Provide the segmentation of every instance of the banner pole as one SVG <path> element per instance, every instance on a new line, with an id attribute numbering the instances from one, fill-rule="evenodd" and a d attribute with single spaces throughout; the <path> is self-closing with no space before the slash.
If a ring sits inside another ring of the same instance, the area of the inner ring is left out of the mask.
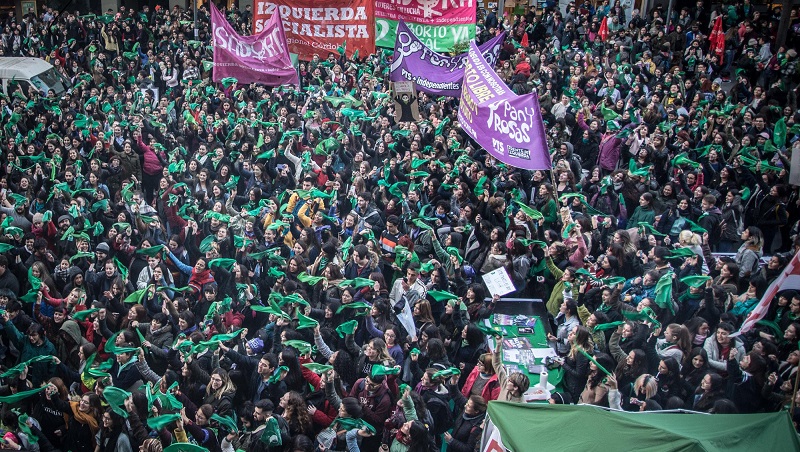
<path id="1" fill-rule="evenodd" d="M 795 380 L 793 388 L 792 398 L 790 408 L 790 412 L 789 410 L 790 415 L 793 413 L 796 406 L 796 401 L 795 403 L 797 393 L 798 391 L 798 385 L 800 385 L 800 371 L 796 372 Z"/>

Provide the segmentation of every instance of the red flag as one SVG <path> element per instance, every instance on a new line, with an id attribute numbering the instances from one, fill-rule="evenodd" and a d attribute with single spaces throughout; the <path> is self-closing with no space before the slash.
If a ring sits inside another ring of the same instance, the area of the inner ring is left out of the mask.
<path id="1" fill-rule="evenodd" d="M 722 16 L 718 16 L 715 20 L 714 26 L 711 33 L 709 38 L 710 46 L 710 51 L 717 54 L 718 58 L 722 61 L 724 57 L 725 47 L 725 35 L 722 29 Z"/>
<path id="2" fill-rule="evenodd" d="M 602 41 L 606 41 L 607 38 L 609 34 L 609 31 L 607 21 L 607 17 L 604 17 L 601 22 L 600 27 L 598 31 L 598 35 L 599 35 Z"/>
<path id="3" fill-rule="evenodd" d="M 520 43 L 523 48 L 525 48 L 529 47 L 529 39 L 527 33 L 528 32 L 524 32 L 521 40 Z"/>
<path id="4" fill-rule="evenodd" d="M 769 310 L 770 305 L 777 293 L 786 290 L 796 290 L 800 289 L 800 252 L 798 252 L 778 277 L 770 284 L 762 298 L 754 309 L 750 313 L 747 318 L 743 323 L 737 335 L 741 333 L 745 333 L 751 330 L 759 320 L 763 319 Z"/>

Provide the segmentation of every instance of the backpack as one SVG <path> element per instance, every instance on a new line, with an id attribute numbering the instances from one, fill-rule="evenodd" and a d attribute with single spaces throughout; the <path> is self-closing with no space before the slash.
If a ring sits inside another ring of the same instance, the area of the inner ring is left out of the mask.
<path id="1" fill-rule="evenodd" d="M 448 401 L 443 399 L 434 391 L 426 391 L 426 404 L 431 416 L 434 420 L 434 424 L 431 429 L 431 433 L 435 435 L 440 435 L 453 428 L 454 424 L 453 414 Z"/>

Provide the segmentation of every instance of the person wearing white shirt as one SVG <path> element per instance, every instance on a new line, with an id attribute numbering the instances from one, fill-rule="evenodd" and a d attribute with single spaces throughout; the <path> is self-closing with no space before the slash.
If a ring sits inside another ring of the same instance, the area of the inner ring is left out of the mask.
<path id="1" fill-rule="evenodd" d="M 555 104 L 551 109 L 551 113 L 557 120 L 562 119 L 566 116 L 567 110 L 569 106 L 569 98 L 565 95 L 561 95 L 561 102 Z"/>
<path id="2" fill-rule="evenodd" d="M 397 314 L 398 319 L 412 339 L 416 341 L 416 329 L 414 323 L 412 311 L 413 307 L 417 300 L 424 299 L 427 293 L 427 289 L 419 278 L 419 263 L 413 262 L 408 265 L 406 272 L 406 276 L 395 281 L 390 292 L 389 297 L 392 306 Z"/>

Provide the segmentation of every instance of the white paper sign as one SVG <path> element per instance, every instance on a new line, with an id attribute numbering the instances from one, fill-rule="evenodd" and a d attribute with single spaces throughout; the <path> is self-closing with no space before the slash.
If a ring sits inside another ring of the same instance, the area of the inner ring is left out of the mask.
<path id="1" fill-rule="evenodd" d="M 483 275 L 483 280 L 492 296 L 497 295 L 502 296 L 515 291 L 516 290 L 512 281 L 504 267 L 501 267 Z"/>

